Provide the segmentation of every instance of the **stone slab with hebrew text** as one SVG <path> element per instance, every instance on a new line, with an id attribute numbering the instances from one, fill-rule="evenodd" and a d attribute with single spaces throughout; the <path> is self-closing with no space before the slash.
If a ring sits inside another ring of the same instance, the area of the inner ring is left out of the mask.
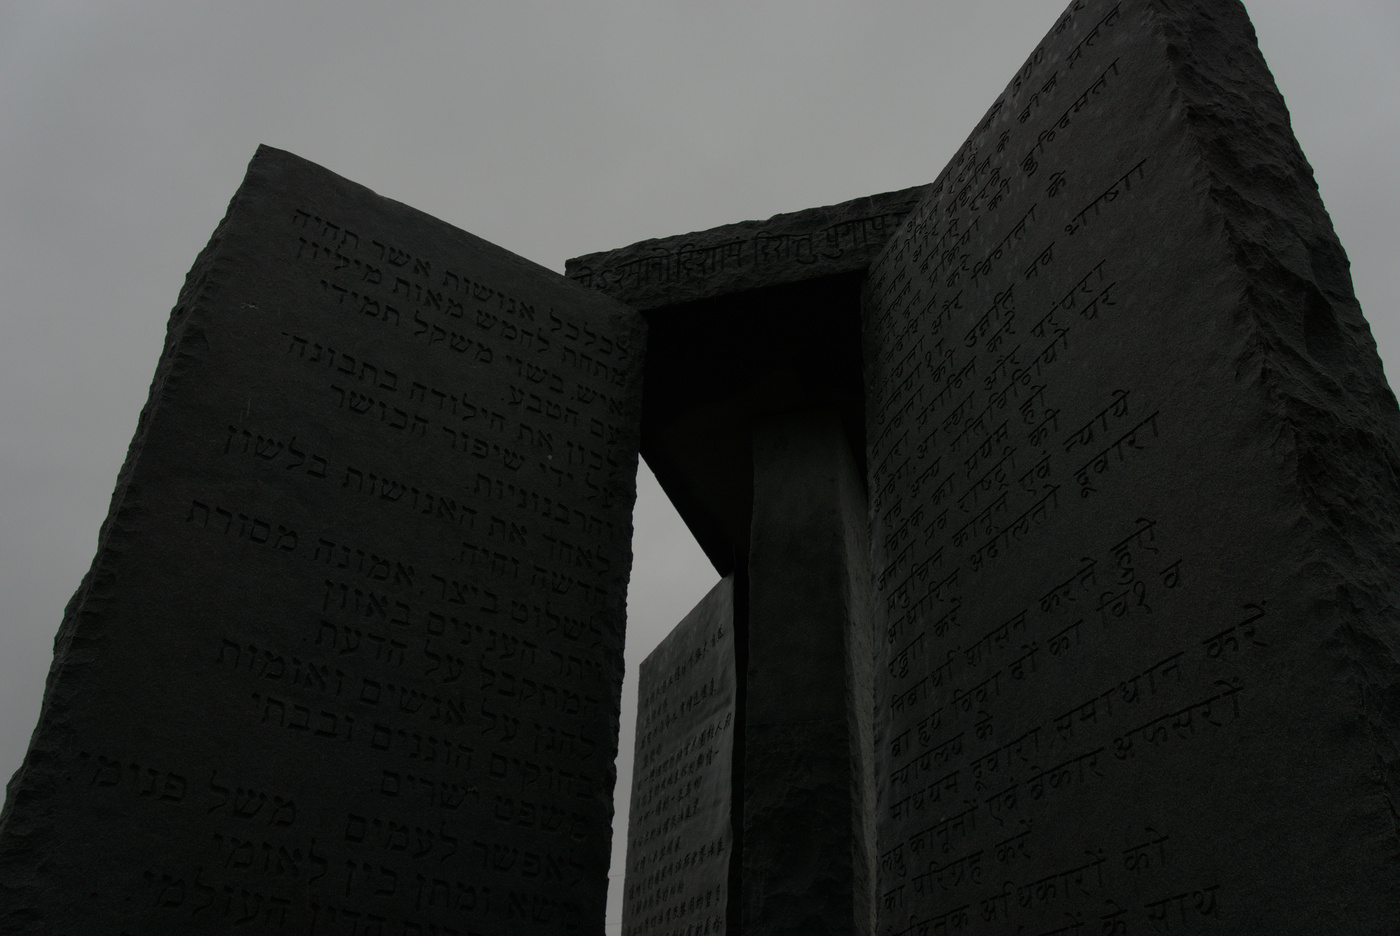
<path id="1" fill-rule="evenodd" d="M 866 292 L 867 420 L 876 629 L 880 934 L 1392 933 L 1400 911 L 1397 649 L 1397 415 L 1335 235 L 1240 3 L 1075 0 L 1029 57 L 871 269 Z"/>
<path id="2" fill-rule="evenodd" d="M 172 311 L 166 344 L 89 573 L 65 614 L 39 725 L 0 819 L 0 929 L 10 933 L 488 934 L 601 932 L 607 883 L 644 332 L 640 317 L 617 302 L 287 153 L 262 147 Z"/>

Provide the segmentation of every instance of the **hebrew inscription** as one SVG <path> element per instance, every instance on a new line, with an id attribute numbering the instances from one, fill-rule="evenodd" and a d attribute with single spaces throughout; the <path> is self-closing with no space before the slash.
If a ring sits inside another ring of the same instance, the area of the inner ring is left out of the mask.
<path id="1" fill-rule="evenodd" d="M 1215 148 L 1259 146 L 1258 162 L 1294 160 L 1297 144 L 1257 140 L 1251 126 L 1288 124 L 1239 7 L 1207 17 L 1191 5 L 1075 0 L 1031 56 L 872 268 L 866 296 L 868 438 L 878 653 L 879 932 L 888 936 L 967 933 L 1032 934 L 1277 933 L 1336 928 L 1378 933 L 1360 920 L 1393 919 L 1389 886 L 1322 882 L 1289 842 L 1321 842 L 1341 827 L 1387 829 L 1379 803 L 1346 793 L 1368 773 L 1366 745 L 1330 734 L 1353 711 L 1352 690 L 1317 671 L 1328 629 L 1307 617 L 1322 592 L 1308 573 L 1298 485 L 1278 444 L 1288 434 L 1269 399 L 1271 377 L 1242 305 L 1256 288 L 1237 257 L 1250 250 L 1294 248 L 1230 243 L 1235 201 L 1212 199 Z M 1260 113 L 1234 99 L 1210 102 L 1234 120 L 1223 144 L 1191 119 L 1198 70 L 1254 88 Z M 1316 751 L 1326 765 L 1300 762 L 1301 751 Z"/>
<path id="2" fill-rule="evenodd" d="M 669 936 L 681 933 L 723 934 L 727 931 L 732 829 L 732 777 L 736 711 L 733 580 L 726 577 L 688 614 L 640 666 L 638 722 L 628 841 L 623 930 L 629 936 Z"/>
<path id="3" fill-rule="evenodd" d="M 176 932 L 248 931 L 377 936 L 600 931 L 608 865 L 643 337 L 638 317 L 614 302 L 288 154 L 262 148 L 172 316 L 170 336 L 92 573 L 69 610 L 40 729 L 7 807 L 0 846 L 0 919 L 26 921 L 14 932 Z M 80 879 L 86 898 L 55 897 Z"/>

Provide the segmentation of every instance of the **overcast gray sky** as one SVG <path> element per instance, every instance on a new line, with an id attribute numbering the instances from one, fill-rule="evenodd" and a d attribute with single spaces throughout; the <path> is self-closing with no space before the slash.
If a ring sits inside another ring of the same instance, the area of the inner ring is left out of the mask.
<path id="1" fill-rule="evenodd" d="M 0 512 L 0 779 L 17 769 L 35 721 L 62 608 L 91 560 L 100 523 L 158 355 L 164 324 L 187 269 L 212 232 L 259 142 L 287 149 L 556 270 L 572 255 L 931 181 L 1063 8 L 1060 0 L 926 0 L 919 2 L 466 3 L 0 1 Z M 1400 289 L 1390 267 L 1400 235 L 1400 5 L 1393 0 L 1251 0 L 1250 13 L 1352 265 L 1357 290 L 1391 374 L 1400 372 Z M 631 589 L 619 810 L 625 817 L 637 664 L 716 578 L 644 469 L 637 512 L 636 564 Z"/>

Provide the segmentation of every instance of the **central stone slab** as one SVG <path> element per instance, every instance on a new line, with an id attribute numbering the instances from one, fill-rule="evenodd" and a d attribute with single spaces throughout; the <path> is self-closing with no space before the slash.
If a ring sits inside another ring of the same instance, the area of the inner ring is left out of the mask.
<path id="1" fill-rule="evenodd" d="M 713 565 L 723 576 L 743 567 L 748 552 L 753 494 L 751 438 L 754 424 L 769 415 L 816 406 L 838 413 L 860 469 L 864 471 L 864 419 L 860 350 L 859 291 L 866 267 L 926 190 L 913 188 L 637 244 L 569 260 L 567 276 L 641 310 L 650 328 L 642 425 L 642 455 Z"/>

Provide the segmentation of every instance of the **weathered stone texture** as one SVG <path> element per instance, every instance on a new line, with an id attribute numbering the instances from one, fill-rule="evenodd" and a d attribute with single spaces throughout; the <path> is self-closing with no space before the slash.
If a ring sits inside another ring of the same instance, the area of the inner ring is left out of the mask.
<path id="1" fill-rule="evenodd" d="M 1400 913 L 1400 844 L 1396 815 L 1400 630 L 1397 626 L 1397 415 L 1337 242 L 1243 9 L 1238 3 L 1076 0 L 1052 28 L 872 269 L 866 308 L 867 397 L 878 690 L 880 932 L 898 936 L 926 931 L 1094 932 L 1392 933 Z"/>
<path id="2" fill-rule="evenodd" d="M 725 578 L 684 618 L 641 664 L 638 689 L 639 707 L 628 840 L 623 922 L 624 936 L 661 936 L 679 932 L 726 933 L 730 915 L 729 887 L 734 839 L 732 822 L 734 751 L 739 713 L 735 647 L 735 591 L 733 578 Z"/>
<path id="3" fill-rule="evenodd" d="M 92 564 L 62 623 L 39 726 L 0 817 L 0 929 L 8 933 L 335 932 L 600 932 L 606 891 L 644 334 L 641 318 L 616 302 L 289 154 L 262 148 L 185 286 Z"/>
<path id="4" fill-rule="evenodd" d="M 776 215 L 764 221 L 746 221 L 688 234 L 644 241 L 626 247 L 577 257 L 565 264 L 568 277 L 645 311 L 759 288 L 792 284 L 832 275 L 863 271 L 926 191 L 924 186 L 864 197 L 835 205 Z"/>

